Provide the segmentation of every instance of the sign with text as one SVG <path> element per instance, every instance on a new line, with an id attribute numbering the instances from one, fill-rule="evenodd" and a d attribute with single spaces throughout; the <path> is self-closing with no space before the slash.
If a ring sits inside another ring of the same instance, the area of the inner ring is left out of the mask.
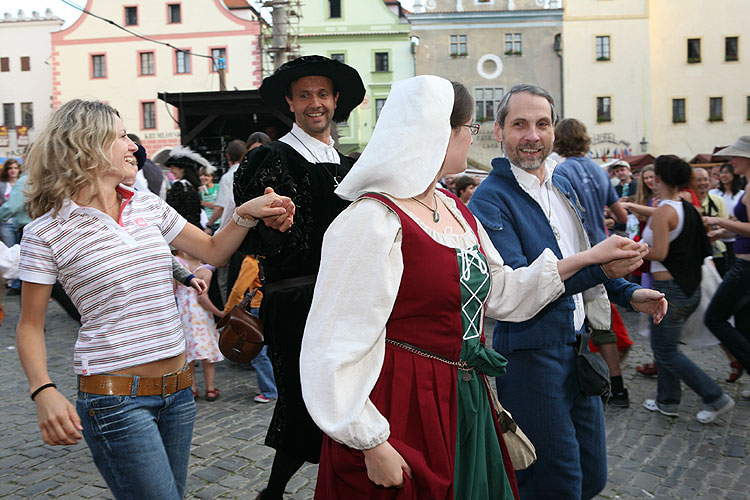
<path id="1" fill-rule="evenodd" d="M 28 127 L 23 125 L 16 126 L 17 144 L 19 146 L 26 146 L 29 144 Z"/>
<path id="2" fill-rule="evenodd" d="M 0 129 L 0 147 L 8 147 L 10 144 L 7 126 L 1 124 Z"/>

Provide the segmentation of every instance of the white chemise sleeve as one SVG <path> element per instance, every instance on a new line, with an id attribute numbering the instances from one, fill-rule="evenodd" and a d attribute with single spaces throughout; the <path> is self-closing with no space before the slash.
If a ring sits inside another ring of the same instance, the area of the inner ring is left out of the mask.
<path id="1" fill-rule="evenodd" d="M 336 218 L 325 233 L 321 261 L 312 304 L 304 332 L 300 360 L 300 370 L 302 393 L 308 411 L 319 428 L 333 439 L 354 449 L 370 449 L 386 441 L 391 433 L 389 423 L 368 398 L 379 376 L 384 359 L 386 326 L 396 299 L 403 271 L 401 247 L 401 228 L 398 216 L 381 203 L 371 199 L 363 199 L 352 204 Z"/>
<path id="2" fill-rule="evenodd" d="M 557 268 L 558 259 L 548 247 L 539 257 L 528 266 L 515 269 L 505 265 L 501 257 L 481 224 L 477 220 L 479 239 L 483 250 L 489 264 L 491 276 L 491 290 L 486 303 L 485 315 L 500 321 L 521 322 L 532 318 L 548 304 L 562 295 L 565 289 Z"/>

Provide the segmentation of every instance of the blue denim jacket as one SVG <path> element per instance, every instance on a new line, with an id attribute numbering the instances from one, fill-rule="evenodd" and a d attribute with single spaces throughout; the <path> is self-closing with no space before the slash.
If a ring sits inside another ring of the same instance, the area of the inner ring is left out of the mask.
<path id="1" fill-rule="evenodd" d="M 487 179 L 478 186 L 470 201 L 469 208 L 483 225 L 494 245 L 507 265 L 513 268 L 528 266 L 547 248 L 552 249 L 556 256 L 562 260 L 562 254 L 547 218 L 538 203 L 521 188 L 511 170 L 509 161 L 504 158 L 497 158 L 492 161 L 493 169 Z M 493 348 L 502 352 L 568 344 L 575 342 L 575 331 L 573 313 L 575 307 L 572 295 L 585 291 L 599 284 L 604 284 L 611 300 L 628 308 L 632 294 L 639 287 L 622 279 L 608 279 L 599 265 L 587 266 L 565 281 L 565 293 L 547 306 L 532 319 L 519 323 L 497 322 L 493 336 Z M 552 182 L 568 199 L 581 220 L 581 211 L 575 192 L 569 182 L 561 176 L 553 173 Z M 593 328 L 602 328 L 602 324 Z"/>

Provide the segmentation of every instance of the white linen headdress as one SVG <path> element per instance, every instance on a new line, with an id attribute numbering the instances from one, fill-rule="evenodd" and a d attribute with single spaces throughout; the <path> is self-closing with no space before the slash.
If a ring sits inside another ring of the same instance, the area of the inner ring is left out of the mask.
<path id="1" fill-rule="evenodd" d="M 380 114 L 372 136 L 361 156 L 341 183 L 334 193 L 344 199 L 352 200 L 368 192 L 384 192 L 396 198 L 408 198 L 423 193 L 435 179 L 444 161 L 451 132 L 450 117 L 453 108 L 454 94 L 453 85 L 447 80 L 433 75 L 422 75 L 395 83 Z"/>

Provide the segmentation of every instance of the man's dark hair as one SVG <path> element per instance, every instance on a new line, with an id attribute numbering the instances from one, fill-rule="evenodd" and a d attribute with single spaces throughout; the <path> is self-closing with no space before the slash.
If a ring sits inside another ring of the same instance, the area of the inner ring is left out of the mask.
<path id="1" fill-rule="evenodd" d="M 141 145 L 141 141 L 139 137 L 136 135 L 128 132 L 127 137 L 130 138 L 135 144 L 140 145 Z"/>
<path id="2" fill-rule="evenodd" d="M 240 162 L 243 158 L 246 152 L 245 142 L 239 139 L 235 139 L 228 144 L 226 149 L 226 153 L 228 160 L 232 165 Z"/>
<path id="3" fill-rule="evenodd" d="M 470 186 L 478 186 L 479 184 L 478 180 L 472 176 L 467 174 L 463 174 L 454 178 L 454 188 L 456 196 L 460 197 L 463 191 Z"/>
<path id="4" fill-rule="evenodd" d="M 259 143 L 265 145 L 269 144 L 272 142 L 269 136 L 265 133 L 260 131 L 256 131 L 251 134 L 247 139 L 246 144 L 245 142 L 246 149 L 249 149 L 252 144 Z"/>
<path id="5" fill-rule="evenodd" d="M 512 87 L 503 97 L 497 108 L 496 115 L 496 121 L 501 125 L 499 126 L 504 127 L 504 122 L 509 110 L 509 99 L 515 94 L 526 92 L 536 96 L 544 97 L 549 102 L 551 109 L 551 117 L 553 125 L 557 123 L 558 117 L 555 107 L 554 100 L 550 93 L 541 87 L 536 85 L 528 84 L 520 84 Z"/>
<path id="6" fill-rule="evenodd" d="M 660 178 L 661 182 L 671 187 L 676 187 L 681 189 L 687 187 L 691 180 L 692 174 L 692 170 L 688 163 L 674 155 L 661 155 L 655 159 L 654 170 L 655 174 Z"/>
<path id="7" fill-rule="evenodd" d="M 564 157 L 569 157 L 584 156 L 589 152 L 591 140 L 587 133 L 585 125 L 579 120 L 572 118 L 567 118 L 560 121 L 555 127 L 555 137 L 553 151 Z"/>

